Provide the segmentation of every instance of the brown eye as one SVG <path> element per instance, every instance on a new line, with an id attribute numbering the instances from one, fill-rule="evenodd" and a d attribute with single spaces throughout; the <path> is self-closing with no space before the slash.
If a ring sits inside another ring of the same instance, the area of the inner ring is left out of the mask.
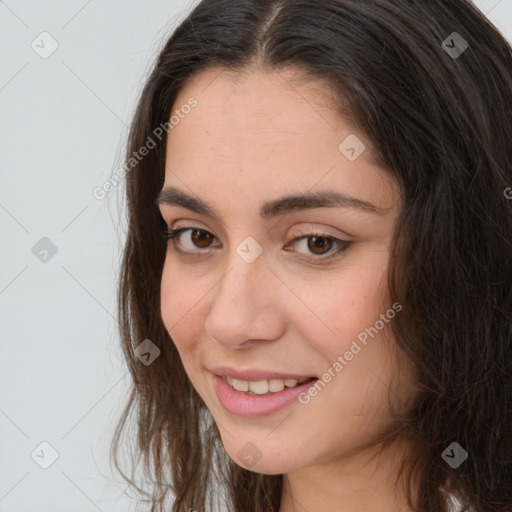
<path id="1" fill-rule="evenodd" d="M 351 241 L 341 240 L 335 237 L 328 235 L 316 233 L 312 233 L 297 238 L 292 242 L 298 249 L 296 252 L 305 256 L 308 261 L 312 263 L 322 263 L 340 256 L 347 250 L 352 243 Z M 184 255 L 191 256 L 203 256 L 211 252 L 207 250 L 201 251 L 201 249 L 208 249 L 212 247 L 221 247 L 222 245 L 213 234 L 205 230 L 191 227 L 172 230 L 171 232 L 163 232 L 162 235 L 166 240 L 172 241 L 176 251 Z"/>
<path id="2" fill-rule="evenodd" d="M 193 251 L 197 249 L 203 249 L 220 245 L 220 243 L 212 245 L 212 242 L 217 239 L 209 232 L 205 230 L 196 228 L 181 228 L 169 232 L 165 232 L 161 235 L 167 240 L 172 240 L 176 248 L 180 247 L 187 251 Z M 184 236 L 186 232 L 188 236 Z"/>
<path id="3" fill-rule="evenodd" d="M 337 238 L 326 234 L 318 233 L 309 233 L 297 238 L 292 241 L 296 252 L 305 256 L 308 261 L 314 263 L 323 263 L 341 256 L 349 248 L 352 243 L 351 241 L 343 240 Z"/>
<path id="4" fill-rule="evenodd" d="M 207 247 L 211 244 L 215 237 L 209 232 L 202 230 L 196 229 L 191 231 L 191 235 L 190 236 L 192 243 L 198 247 L 203 248 Z"/>
<path id="5" fill-rule="evenodd" d="M 333 238 L 323 237 L 312 236 L 308 238 L 308 249 L 314 254 L 323 254 L 331 249 L 333 245 Z"/>

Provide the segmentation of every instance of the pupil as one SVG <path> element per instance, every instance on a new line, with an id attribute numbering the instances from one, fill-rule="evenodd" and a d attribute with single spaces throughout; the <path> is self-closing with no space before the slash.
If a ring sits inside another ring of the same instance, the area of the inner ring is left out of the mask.
<path id="1" fill-rule="evenodd" d="M 204 231 L 200 230 L 194 230 L 192 233 L 192 239 L 195 245 L 201 247 L 207 247 L 211 242 L 210 238 L 210 234 Z"/>
<path id="2" fill-rule="evenodd" d="M 332 241 L 326 237 L 310 237 L 311 243 L 308 244 L 308 248 L 314 253 L 321 254 L 329 250 L 332 243 Z M 317 250 L 320 249 L 320 251 Z"/>

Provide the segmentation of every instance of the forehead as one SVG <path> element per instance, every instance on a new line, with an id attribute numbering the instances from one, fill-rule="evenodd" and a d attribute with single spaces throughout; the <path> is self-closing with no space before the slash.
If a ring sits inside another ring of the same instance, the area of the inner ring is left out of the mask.
<path id="1" fill-rule="evenodd" d="M 349 134 L 355 131 L 336 110 L 337 106 L 332 87 L 326 81 L 306 75 L 304 71 L 297 68 L 289 68 L 267 72 L 253 66 L 241 71 L 235 71 L 217 67 L 201 71 L 185 84 L 175 100 L 172 111 L 178 110 L 192 97 L 197 99 L 198 105 L 185 125 L 199 134 L 217 138 L 226 137 L 231 141 L 246 140 L 250 137 L 256 142 L 274 146 L 284 146 L 288 144 L 296 151 L 299 139 L 308 139 L 318 146 L 325 134 L 331 135 L 326 145 L 331 143 L 333 135 L 336 141 L 344 134 Z M 172 139 L 181 142 L 179 133 L 185 131 L 177 125 L 172 133 Z M 365 139 L 366 151 L 361 157 L 368 160 L 372 143 Z M 252 144 L 247 151 L 256 144 Z"/>
<path id="2" fill-rule="evenodd" d="M 217 103 L 222 100 L 229 102 L 234 106 L 243 104 L 247 107 L 251 105 L 258 110 L 265 111 L 271 108 L 276 114 L 293 105 L 296 109 L 299 103 L 305 104 L 313 113 L 321 109 L 325 110 L 334 108 L 335 100 L 332 87 L 325 81 L 307 74 L 299 68 L 287 68 L 280 70 L 267 71 L 251 65 L 244 70 L 236 71 L 220 67 L 208 68 L 197 73 L 183 86 L 175 102 L 177 105 L 184 100 L 192 91 L 201 97 L 204 102 L 211 101 Z"/>
<path id="3" fill-rule="evenodd" d="M 374 189 L 384 191 L 383 185 L 389 186 L 389 178 L 373 162 L 370 141 L 358 134 L 334 107 L 334 97 L 331 87 L 322 80 L 307 77 L 298 70 L 284 70 L 269 72 L 253 69 L 241 73 L 219 68 L 212 68 L 199 73 L 182 88 L 172 107 L 172 113 L 176 113 L 193 97 L 198 104 L 189 114 L 180 116 L 180 122 L 169 132 L 166 163 L 166 186 L 172 181 L 176 185 L 176 176 L 182 176 L 188 183 L 201 186 L 206 190 L 204 183 L 220 182 L 241 193 L 248 189 L 259 190 L 265 186 L 267 192 L 294 186 L 309 190 L 322 180 L 322 185 L 334 183 L 346 192 L 356 194 Z M 339 147 L 353 136 L 365 149 L 356 160 L 350 161 Z"/>

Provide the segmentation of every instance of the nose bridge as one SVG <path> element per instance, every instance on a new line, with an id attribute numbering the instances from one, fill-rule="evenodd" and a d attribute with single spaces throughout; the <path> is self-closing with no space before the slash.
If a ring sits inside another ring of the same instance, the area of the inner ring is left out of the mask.
<path id="1" fill-rule="evenodd" d="M 213 292 L 212 300 L 205 327 L 211 337 L 223 344 L 235 345 L 250 339 L 271 339 L 279 335 L 280 325 L 277 308 L 272 295 L 272 286 L 268 279 L 272 279 L 272 274 L 267 268 L 263 256 L 259 255 L 254 260 L 244 259 L 244 253 L 238 254 L 240 249 L 247 249 L 243 242 L 229 259 L 226 272 Z"/>
<path id="2" fill-rule="evenodd" d="M 268 297 L 261 296 L 265 294 L 265 282 L 269 277 L 269 272 L 265 265 L 261 256 L 251 263 L 245 262 L 238 254 L 234 253 L 230 259 L 228 270 L 220 282 L 215 297 L 213 307 L 220 309 L 227 308 L 233 311 L 236 309 L 238 315 L 246 317 L 250 320 L 251 313 L 256 311 L 258 307 L 268 302 Z"/>
<path id="3" fill-rule="evenodd" d="M 259 296 L 258 290 L 264 293 L 264 287 L 271 274 L 266 266 L 268 262 L 262 246 L 251 236 L 247 236 L 240 242 L 229 250 L 229 254 L 227 260 L 227 271 L 224 277 L 219 284 L 219 290 L 216 298 L 229 303 L 230 301 L 249 300 L 248 304 L 256 302 Z"/>

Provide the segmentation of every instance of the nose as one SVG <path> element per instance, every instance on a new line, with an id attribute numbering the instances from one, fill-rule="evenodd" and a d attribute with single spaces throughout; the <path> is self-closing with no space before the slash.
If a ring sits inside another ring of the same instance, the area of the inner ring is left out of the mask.
<path id="1" fill-rule="evenodd" d="M 209 336 L 223 346 L 230 348 L 247 347 L 252 346 L 254 342 L 268 341 L 277 339 L 283 334 L 285 326 L 283 309 L 279 307 L 279 281 L 265 264 L 262 257 L 251 263 L 247 263 L 241 259 L 233 261 L 223 277 L 211 293 L 211 305 L 205 323 L 205 330 Z"/>

